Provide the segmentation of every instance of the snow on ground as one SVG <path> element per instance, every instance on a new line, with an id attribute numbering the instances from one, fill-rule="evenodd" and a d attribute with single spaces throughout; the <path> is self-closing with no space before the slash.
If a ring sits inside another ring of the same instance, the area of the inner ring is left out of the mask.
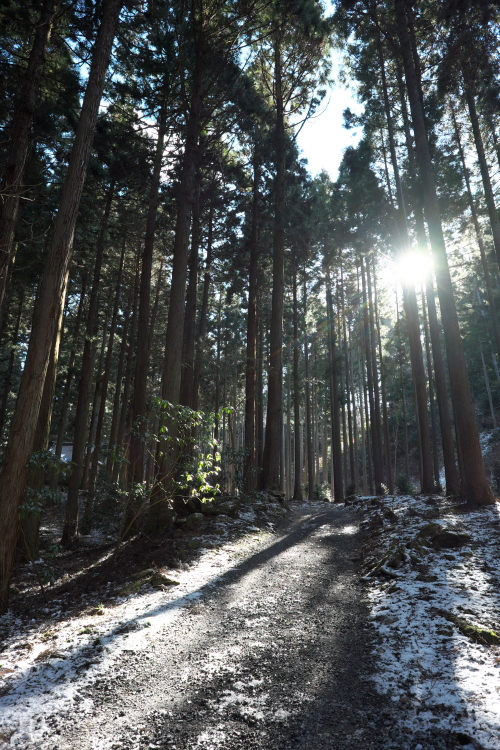
<path id="1" fill-rule="evenodd" d="M 384 500 L 381 507 L 364 498 L 368 512 L 362 524 L 369 529 L 368 537 L 381 539 L 376 552 L 366 566 L 369 601 L 372 609 L 372 621 L 381 639 L 378 655 L 377 689 L 404 708 L 402 724 L 415 731 L 432 728 L 467 735 L 488 750 L 500 750 L 500 646 L 474 642 L 464 635 L 454 623 L 442 616 L 443 610 L 474 626 L 500 632 L 500 519 L 499 506 L 464 514 L 462 508 L 441 499 L 398 497 Z M 429 523 L 436 523 L 445 529 L 470 534 L 471 541 L 456 548 L 437 551 L 431 546 L 417 543 L 419 530 Z M 385 567 L 386 573 L 373 573 L 374 565 L 390 547 L 404 550 L 405 561 L 397 569 Z"/>
<path id="2" fill-rule="evenodd" d="M 20 750 L 50 750 L 54 744 L 53 739 L 47 743 L 41 739 L 54 717 L 90 711 L 92 707 L 90 700 L 81 694 L 85 687 L 94 682 L 119 661 L 122 653 L 127 651 L 144 652 L 145 658 L 156 633 L 171 627 L 182 608 L 192 606 L 218 583 L 224 574 L 235 567 L 253 548 L 273 539 L 271 522 L 266 524 L 269 531 L 263 531 L 253 524 L 256 515 L 251 511 L 241 512 L 236 526 L 242 526 L 248 534 L 241 539 L 229 541 L 227 532 L 214 538 L 204 536 L 202 540 L 213 548 L 201 548 L 197 562 L 187 571 L 166 571 L 178 584 L 159 591 L 147 586 L 135 595 L 116 599 L 83 615 L 70 619 L 60 611 L 56 599 L 51 602 L 52 625 L 42 630 L 35 625 L 24 624 L 9 614 L 3 616 L 2 623 L 9 625 L 10 638 L 0 656 L 0 750 L 16 748 Z"/>

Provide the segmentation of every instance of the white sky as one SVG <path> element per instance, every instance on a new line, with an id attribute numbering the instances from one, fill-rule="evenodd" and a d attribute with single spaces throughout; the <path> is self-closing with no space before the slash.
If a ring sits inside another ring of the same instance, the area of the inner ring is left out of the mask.
<path id="1" fill-rule="evenodd" d="M 362 113 L 362 107 L 358 102 L 354 92 L 337 82 L 326 96 L 317 116 L 305 123 L 297 139 L 298 145 L 302 152 L 302 156 L 307 157 L 309 170 L 314 177 L 323 169 L 327 171 L 333 180 L 337 179 L 337 174 L 344 150 L 349 146 L 356 144 L 361 136 L 360 129 L 346 130 L 343 126 L 343 111 L 348 107 L 354 112 L 358 114 Z M 334 51 L 332 56 L 333 60 L 333 75 L 338 81 L 338 72 L 341 62 L 339 53 Z"/>

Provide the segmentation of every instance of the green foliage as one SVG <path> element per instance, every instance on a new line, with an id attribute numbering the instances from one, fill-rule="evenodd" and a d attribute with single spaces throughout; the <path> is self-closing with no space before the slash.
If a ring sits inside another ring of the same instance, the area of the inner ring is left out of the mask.
<path id="1" fill-rule="evenodd" d="M 396 476 L 395 484 L 399 494 L 404 495 L 410 495 L 415 493 L 415 488 L 409 477 L 405 473 L 401 473 Z"/>

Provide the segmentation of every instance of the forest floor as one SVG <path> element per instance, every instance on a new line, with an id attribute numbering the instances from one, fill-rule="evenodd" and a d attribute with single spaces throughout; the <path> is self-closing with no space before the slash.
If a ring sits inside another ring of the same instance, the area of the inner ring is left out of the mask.
<path id="1" fill-rule="evenodd" d="M 385 498 L 361 498 L 352 506 L 317 503 L 292 504 L 289 514 L 277 507 L 266 516 L 247 509 L 221 532 L 186 536 L 187 555 L 167 553 L 162 547 L 131 546 L 115 561 L 110 548 L 79 550 L 64 561 L 75 570 L 50 589 L 46 606 L 17 579 L 23 593 L 15 597 L 12 612 L 0 619 L 3 646 L 0 656 L 0 749 L 28 750 L 225 750 L 368 750 L 378 748 L 401 750 L 500 749 L 500 648 L 492 631 L 498 629 L 499 517 L 497 508 L 465 515 L 462 508 L 440 498 Z"/>

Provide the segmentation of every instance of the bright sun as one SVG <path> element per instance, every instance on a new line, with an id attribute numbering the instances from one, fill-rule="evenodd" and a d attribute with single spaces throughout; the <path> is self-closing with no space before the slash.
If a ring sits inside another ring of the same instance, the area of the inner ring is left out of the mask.
<path id="1" fill-rule="evenodd" d="M 418 285 L 425 282 L 426 278 L 430 271 L 429 257 L 425 254 L 413 251 L 410 251 L 400 256 L 396 263 L 397 271 L 398 276 L 401 282 L 407 285 Z"/>

